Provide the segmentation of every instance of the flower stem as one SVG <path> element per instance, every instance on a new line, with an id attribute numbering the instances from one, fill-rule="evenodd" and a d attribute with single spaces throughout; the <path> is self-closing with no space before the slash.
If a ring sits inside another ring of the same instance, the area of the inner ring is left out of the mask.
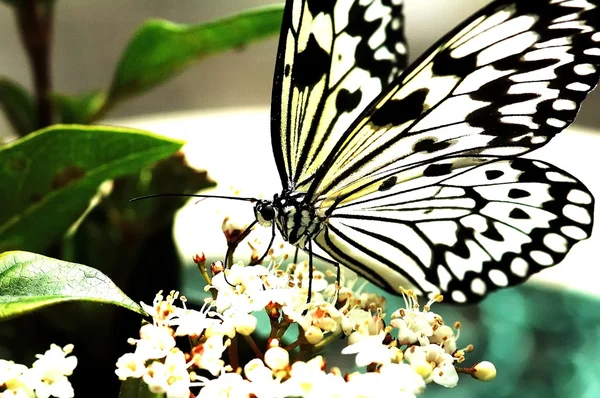
<path id="1" fill-rule="evenodd" d="M 15 7 L 20 34 L 31 65 L 34 85 L 37 113 L 36 128 L 42 128 L 52 124 L 52 106 L 50 98 L 50 93 L 52 89 L 50 56 L 53 31 L 53 20 L 54 0 L 41 1 L 37 0 L 25 0 Z"/>
<path id="2" fill-rule="evenodd" d="M 231 339 L 231 344 L 227 347 L 230 365 L 236 371 L 239 367 L 239 360 L 237 342 L 237 336 L 236 336 Z"/>
<path id="3" fill-rule="evenodd" d="M 256 356 L 258 358 L 262 360 L 263 358 L 263 354 L 260 350 L 251 336 L 244 336 L 244 338 L 249 345 Z"/>

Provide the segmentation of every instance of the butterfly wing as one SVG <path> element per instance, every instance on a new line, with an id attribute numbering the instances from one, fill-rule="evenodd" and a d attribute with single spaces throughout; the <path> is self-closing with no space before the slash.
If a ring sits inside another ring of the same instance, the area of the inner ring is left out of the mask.
<path id="1" fill-rule="evenodd" d="M 592 227 L 593 197 L 584 185 L 568 173 L 541 161 L 516 158 L 475 163 L 467 159 L 454 159 L 455 163 L 471 164 L 443 177 L 424 177 L 418 187 L 398 183 L 382 190 L 377 190 L 337 205 L 327 221 L 327 226 L 314 241 L 336 260 L 388 291 L 399 291 L 400 286 L 414 288 L 419 294 L 443 293 L 446 301 L 459 303 L 476 302 L 492 291 L 522 282 L 530 275 L 560 262 L 575 243 L 590 236 Z M 410 170 L 419 174 L 423 170 Z"/>
<path id="2" fill-rule="evenodd" d="M 282 183 L 285 188 L 303 191 L 324 159 L 357 116 L 388 84 L 402 72 L 406 63 L 406 47 L 403 33 L 402 2 L 397 0 L 293 0 L 286 3 L 275 71 L 272 104 L 272 144 Z"/>
<path id="3" fill-rule="evenodd" d="M 515 156 L 542 146 L 572 122 L 585 96 L 598 83 L 600 58 L 600 12 L 597 1 L 536 0 L 518 1 L 499 0 L 492 3 L 454 30 L 427 52 L 368 107 L 352 126 L 340 138 L 335 148 L 327 154 L 322 166 L 315 175 L 308 193 L 313 200 L 362 189 L 413 165 L 430 163 L 445 157 L 476 157 Z M 296 160 L 302 161 L 300 154 L 295 152 Z"/>

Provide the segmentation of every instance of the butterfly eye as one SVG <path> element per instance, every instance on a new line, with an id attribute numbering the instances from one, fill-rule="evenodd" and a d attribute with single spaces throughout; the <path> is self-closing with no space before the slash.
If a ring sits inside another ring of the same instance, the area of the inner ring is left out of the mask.
<path id="1" fill-rule="evenodd" d="M 254 209 L 256 218 L 260 225 L 266 226 L 270 226 L 272 222 L 275 218 L 275 211 L 272 202 L 266 201 L 258 201 Z"/>

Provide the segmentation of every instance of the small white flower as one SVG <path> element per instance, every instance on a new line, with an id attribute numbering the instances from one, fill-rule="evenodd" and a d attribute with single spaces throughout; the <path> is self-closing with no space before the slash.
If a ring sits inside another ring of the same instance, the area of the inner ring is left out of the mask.
<path id="1" fill-rule="evenodd" d="M 204 343 L 193 348 L 191 361 L 199 368 L 209 371 L 212 375 L 217 376 L 224 368 L 224 362 L 221 358 L 223 352 L 229 344 L 223 342 L 223 336 L 219 335 L 209 337 Z"/>
<path id="2" fill-rule="evenodd" d="M 410 290 L 406 290 L 402 292 L 405 303 L 405 307 L 394 312 L 391 316 L 390 326 L 394 328 L 398 329 L 397 336 L 398 340 L 401 345 L 410 345 L 418 342 L 421 346 L 425 346 L 431 342 L 429 337 L 431 337 L 436 329 L 443 324 L 441 317 L 429 311 L 429 309 L 434 302 L 441 301 L 442 296 L 438 295 L 428 301 L 421 312 L 416 294 Z"/>
<path id="3" fill-rule="evenodd" d="M 0 360 L 0 386 L 7 384 L 11 382 L 11 380 L 18 379 L 22 374 L 28 370 L 27 366 L 19 364 L 17 364 L 12 361 Z"/>
<path id="4" fill-rule="evenodd" d="M 73 371 L 77 365 L 77 358 L 73 356 L 67 356 L 73 351 L 73 345 L 68 345 L 62 348 L 57 345 L 52 344 L 50 349 L 43 354 L 36 354 L 37 360 L 33 363 L 30 376 L 40 381 L 34 387 L 36 394 L 39 398 L 45 398 L 52 396 L 59 398 L 70 398 L 74 396 L 74 391 L 67 377 L 72 375 Z"/>
<path id="5" fill-rule="evenodd" d="M 179 293 L 172 290 L 166 298 L 162 296 L 162 291 L 158 292 L 153 301 L 152 306 L 150 306 L 142 302 L 140 303 L 142 307 L 153 319 L 155 325 L 167 326 L 172 318 L 175 316 L 180 309 L 172 304 L 179 297 Z"/>
<path id="6" fill-rule="evenodd" d="M 176 344 L 173 334 L 173 330 L 169 327 L 163 326 L 157 326 L 153 324 L 145 324 L 140 329 L 140 340 L 130 339 L 130 342 L 136 345 L 135 353 L 140 356 L 146 359 L 157 359 L 165 357 Z"/>
<path id="7" fill-rule="evenodd" d="M 13 361 L 0 360 L 0 387 L 3 387 L 4 392 L 0 392 L 0 397 L 34 398 L 37 398 L 33 388 L 41 381 L 32 374 L 26 366 L 12 362 Z"/>
<path id="8" fill-rule="evenodd" d="M 426 383 L 434 382 L 445 387 L 451 388 L 456 386 L 458 382 L 458 375 L 453 365 L 455 358 L 445 352 L 439 345 L 432 344 L 423 347 L 415 346 L 411 347 L 405 351 L 404 356 L 408 363 L 424 378 Z"/>
<path id="9" fill-rule="evenodd" d="M 362 337 L 355 339 L 354 343 L 342 349 L 341 354 L 356 354 L 355 362 L 357 366 L 361 367 L 366 366 L 372 363 L 386 364 L 391 362 L 397 355 L 396 350 L 390 350 L 389 346 L 382 344 L 386 334 L 383 330 L 380 334 L 372 336 L 363 336 L 356 332 L 353 334 L 358 334 Z"/>
<path id="10" fill-rule="evenodd" d="M 214 324 L 221 323 L 221 319 L 208 318 L 211 314 L 211 304 L 207 303 L 203 305 L 200 311 L 186 309 L 185 311 L 178 312 L 177 317 L 170 322 L 170 326 L 176 326 L 175 336 L 186 336 L 199 337 L 209 327 Z"/>
<path id="11" fill-rule="evenodd" d="M 454 330 L 446 325 L 440 325 L 433 333 L 429 339 L 431 343 L 439 345 L 444 349 L 447 354 L 452 354 L 456 351 L 457 347 L 457 336 L 454 335 Z"/>
<path id="12" fill-rule="evenodd" d="M 325 363 L 320 355 L 306 362 L 296 362 L 291 366 L 290 375 L 291 377 L 281 384 L 283 396 L 320 397 L 326 395 L 320 395 L 327 386 L 326 382 L 328 379 L 324 371 Z"/>
<path id="13" fill-rule="evenodd" d="M 273 380 L 272 374 L 272 370 L 266 367 L 262 360 L 258 358 L 254 358 L 247 363 L 244 367 L 244 373 L 247 379 L 253 382 L 258 383 L 265 382 Z"/>
<path id="14" fill-rule="evenodd" d="M 143 376 L 146 370 L 145 361 L 146 363 L 146 357 L 138 355 L 134 353 L 126 353 L 118 359 L 116 364 L 117 368 L 115 371 L 116 374 L 120 380 L 124 380 L 128 378 L 139 378 Z"/>
<path id="15" fill-rule="evenodd" d="M 231 317 L 235 322 L 235 329 L 237 333 L 243 336 L 248 336 L 252 334 L 255 330 L 258 322 L 256 317 L 251 314 L 240 313 L 235 315 Z"/>
<path id="16" fill-rule="evenodd" d="M 250 382 L 243 379 L 238 373 L 223 373 L 218 378 L 208 381 L 207 380 L 197 396 L 199 398 L 230 397 L 248 397 L 252 392 L 252 387 Z"/>
<path id="17" fill-rule="evenodd" d="M 145 373 L 142 378 L 144 382 L 148 385 L 148 389 L 152 392 L 158 394 L 166 393 L 168 398 L 188 398 L 190 393 L 189 388 L 190 384 L 189 375 L 187 370 L 187 366 L 183 352 L 175 348 L 166 357 L 164 363 L 157 361 L 152 362 L 147 368 Z"/>
<path id="18" fill-rule="evenodd" d="M 385 364 L 379 367 L 378 371 L 387 382 L 397 388 L 399 393 L 407 393 L 413 395 L 417 395 L 424 392 L 426 384 L 422 377 L 409 365 L 404 363 L 391 363 L 389 364 Z"/>

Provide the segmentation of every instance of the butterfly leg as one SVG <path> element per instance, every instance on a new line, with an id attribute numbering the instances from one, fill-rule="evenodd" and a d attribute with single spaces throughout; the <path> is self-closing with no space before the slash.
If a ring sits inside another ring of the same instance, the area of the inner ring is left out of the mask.
<path id="1" fill-rule="evenodd" d="M 308 239 L 308 248 L 309 262 L 308 283 L 308 287 L 307 300 L 306 304 L 308 305 L 310 303 L 312 294 L 312 290 L 313 268 L 313 260 L 312 245 L 312 241 Z M 303 311 L 302 315 L 306 315 L 307 311 L 308 313 L 308 308 L 307 308 Z M 296 258 L 297 256 L 298 250 L 297 252 L 296 250 Z"/>
<path id="2" fill-rule="evenodd" d="M 275 229 L 275 223 L 272 223 L 272 233 L 269 244 L 268 245 L 266 250 L 262 256 L 257 260 L 252 262 L 250 265 L 254 265 L 261 264 L 264 259 L 267 255 L 273 244 L 275 237 L 276 232 Z"/>
<path id="3" fill-rule="evenodd" d="M 339 292 L 341 284 L 341 267 L 339 263 L 323 256 L 317 255 L 319 254 L 314 254 L 314 256 L 318 258 L 320 260 L 326 263 L 328 263 L 336 268 L 336 291 L 335 296 L 336 294 L 335 301 L 337 302 L 339 298 Z"/>

